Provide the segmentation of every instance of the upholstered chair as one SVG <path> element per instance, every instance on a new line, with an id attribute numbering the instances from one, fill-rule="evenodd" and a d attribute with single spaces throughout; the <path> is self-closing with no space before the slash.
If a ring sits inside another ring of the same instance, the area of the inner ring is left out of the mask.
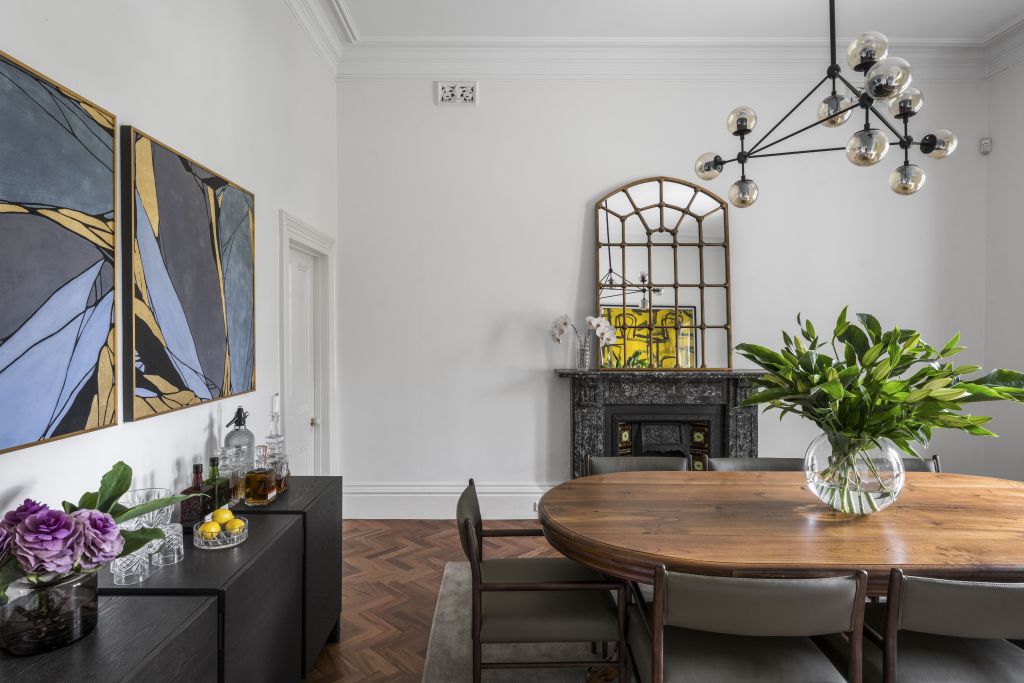
<path id="1" fill-rule="evenodd" d="M 910 472 L 930 472 L 941 473 L 941 463 L 937 454 L 934 454 L 929 458 L 903 457 L 903 462 L 905 471 Z"/>
<path id="2" fill-rule="evenodd" d="M 596 475 L 630 471 L 684 471 L 688 469 L 688 462 L 686 458 L 669 456 L 639 456 L 635 457 L 623 456 L 616 456 L 612 457 L 590 457 L 590 475 Z"/>
<path id="3" fill-rule="evenodd" d="M 756 458 L 744 457 L 733 458 L 727 457 L 709 459 L 709 471 L 802 471 L 804 464 L 803 458 L 783 457 L 779 458 L 771 457 L 760 457 Z"/>
<path id="4" fill-rule="evenodd" d="M 770 682 L 775 683 L 860 683 L 860 655 L 867 577 L 865 572 L 822 578 L 741 578 L 701 576 L 666 572 L 664 565 L 656 568 L 654 600 L 650 612 L 636 604 L 630 605 L 628 619 L 628 642 L 636 673 L 642 683 Z M 842 674 L 815 645 L 809 636 L 844 633 L 851 657 L 846 677 Z"/>
<path id="5" fill-rule="evenodd" d="M 883 650 L 868 645 L 864 652 L 864 678 L 865 682 L 906 683 L 992 683 L 1024 680 L 1024 650 L 1006 639 L 1024 639 L 1024 583 L 959 581 L 907 576 L 899 569 L 893 569 L 890 575 L 887 603 L 868 607 L 868 622 L 883 634 Z"/>
<path id="6" fill-rule="evenodd" d="M 598 642 L 618 644 L 617 658 L 609 663 L 618 665 L 620 680 L 624 679 L 626 669 L 625 614 L 627 596 L 625 583 L 608 579 L 597 572 L 567 558 L 529 558 L 483 559 L 483 540 L 488 537 L 544 535 L 541 529 L 484 530 L 474 481 L 470 479 L 457 504 L 457 524 L 462 548 L 471 566 L 472 584 L 472 611 L 471 632 L 473 652 L 473 681 L 479 683 L 482 669 L 514 668 L 589 667 L 601 662 L 597 660 L 569 662 L 482 662 L 482 643 Z M 617 592 L 617 602 L 611 595 Z"/>

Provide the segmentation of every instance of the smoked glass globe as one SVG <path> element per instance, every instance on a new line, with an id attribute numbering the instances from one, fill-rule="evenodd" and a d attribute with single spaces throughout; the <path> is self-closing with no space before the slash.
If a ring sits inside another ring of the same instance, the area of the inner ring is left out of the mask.
<path id="1" fill-rule="evenodd" d="M 738 208 L 745 208 L 750 206 L 756 201 L 759 191 L 758 187 L 753 180 L 744 178 L 737 181 L 729 188 L 729 198 L 731 203 Z"/>
<path id="2" fill-rule="evenodd" d="M 865 78 L 865 91 L 873 98 L 877 100 L 890 100 L 903 92 L 911 83 L 912 78 L 911 67 L 906 60 L 896 57 L 890 57 L 875 63 L 867 72 Z"/>
<path id="3" fill-rule="evenodd" d="M 901 93 L 890 101 L 889 106 L 890 112 L 895 118 L 904 119 L 911 117 L 919 111 L 923 104 L 923 100 L 921 91 L 915 87 L 908 87 Z"/>
<path id="4" fill-rule="evenodd" d="M 856 166 L 871 166 L 882 160 L 889 149 L 889 141 L 882 131 L 878 129 L 859 130 L 852 135 L 846 147 L 847 158 Z"/>
<path id="5" fill-rule="evenodd" d="M 727 118 L 726 124 L 729 132 L 735 135 L 745 134 L 753 130 L 756 124 L 757 118 L 756 112 L 752 108 L 745 106 L 740 106 L 731 111 Z"/>
<path id="6" fill-rule="evenodd" d="M 924 185 L 926 178 L 924 171 L 918 166 L 913 164 L 905 164 L 900 166 L 891 173 L 889 183 L 892 190 L 898 194 L 905 195 L 915 194 Z"/>
<path id="7" fill-rule="evenodd" d="M 717 177 L 723 168 L 721 157 L 711 152 L 700 154 L 696 160 L 694 168 L 696 176 L 704 180 L 711 180 Z"/>
<path id="8" fill-rule="evenodd" d="M 955 151 L 957 144 L 957 138 L 951 131 L 944 129 L 938 129 L 927 134 L 920 140 L 920 148 L 923 153 L 932 158 L 940 159 L 945 157 Z"/>
<path id="9" fill-rule="evenodd" d="M 828 96 L 822 100 L 817 109 L 817 117 L 824 127 L 835 128 L 841 126 L 850 118 L 854 110 L 849 108 L 849 110 L 837 115 L 837 112 L 852 106 L 855 100 L 844 94 L 838 93 L 837 94 Z"/>
<path id="10" fill-rule="evenodd" d="M 889 42 L 885 35 L 874 31 L 870 31 L 861 34 L 849 45 L 847 57 L 849 66 L 859 72 L 864 72 L 873 64 L 886 58 L 888 54 Z"/>

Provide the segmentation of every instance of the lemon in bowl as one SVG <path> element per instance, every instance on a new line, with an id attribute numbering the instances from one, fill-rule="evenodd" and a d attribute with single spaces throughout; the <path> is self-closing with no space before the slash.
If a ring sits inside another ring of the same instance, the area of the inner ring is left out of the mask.
<path id="1" fill-rule="evenodd" d="M 232 518 L 224 524 L 224 530 L 231 535 L 235 535 L 244 530 L 245 526 L 244 520 L 236 518 Z"/>
<path id="2" fill-rule="evenodd" d="M 206 540 L 215 540 L 221 531 L 221 525 L 216 521 L 208 521 L 199 526 L 198 530 L 202 538 Z"/>
<path id="3" fill-rule="evenodd" d="M 212 512 L 211 517 L 212 521 L 222 526 L 226 525 L 231 520 L 235 518 L 235 517 L 232 511 L 226 508 L 218 508 Z"/>

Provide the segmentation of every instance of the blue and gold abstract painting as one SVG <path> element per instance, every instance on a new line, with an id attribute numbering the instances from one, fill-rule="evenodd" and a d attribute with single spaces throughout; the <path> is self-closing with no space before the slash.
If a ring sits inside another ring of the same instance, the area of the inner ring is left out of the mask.
<path id="1" fill-rule="evenodd" d="M 113 425 L 117 420 L 114 288 L 116 263 L 114 115 L 86 100 L 7 55 L 0 52 L 0 293 L 0 452 Z"/>
<path id="2" fill-rule="evenodd" d="M 124 364 L 125 396 L 125 419 L 139 419 L 251 391 L 255 388 L 254 279 L 254 195 L 134 128 L 122 126 L 121 139 L 125 184 L 122 190 L 122 215 L 132 218 L 124 233 L 125 264 L 122 281 L 125 287 L 125 355 L 134 362 Z"/>

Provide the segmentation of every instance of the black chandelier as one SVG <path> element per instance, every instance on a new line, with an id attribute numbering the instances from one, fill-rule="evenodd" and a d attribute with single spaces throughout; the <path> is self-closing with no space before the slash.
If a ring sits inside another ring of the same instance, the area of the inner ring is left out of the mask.
<path id="1" fill-rule="evenodd" d="M 729 200 L 739 209 L 752 205 L 758 197 L 758 186 L 746 174 L 746 165 L 750 159 L 845 150 L 849 161 L 858 166 L 873 166 L 885 157 L 891 145 L 898 145 L 904 152 L 904 162 L 891 173 L 889 182 L 892 190 L 901 195 L 915 194 L 925 183 L 925 173 L 919 166 L 910 163 L 910 150 L 917 146 L 921 153 L 933 158 L 944 158 L 955 150 L 958 140 L 950 130 L 941 129 L 930 132 L 917 141 L 909 134 L 909 120 L 922 108 L 922 92 L 911 85 L 911 67 L 906 60 L 888 55 L 889 41 L 883 34 L 871 31 L 862 34 L 849 45 L 847 56 L 849 65 L 854 71 L 865 74 L 863 88 L 858 88 L 843 76 L 837 62 L 835 8 L 835 0 L 829 0 L 831 61 L 823 78 L 784 116 L 747 150 L 746 138 L 754 129 L 758 117 L 753 109 L 746 106 L 737 107 L 726 117 L 727 130 L 740 139 L 740 152 L 733 158 L 727 159 L 710 152 L 698 156 L 695 165 L 696 175 L 705 181 L 717 177 L 728 163 L 738 162 L 742 176 L 729 189 Z M 864 127 L 854 133 L 845 146 L 780 152 L 766 152 L 772 147 L 817 126 L 836 128 L 847 122 L 857 108 L 864 109 Z M 771 142 L 766 141 L 786 120 L 824 84 L 831 81 L 831 93 L 818 104 L 816 121 Z M 902 122 L 902 132 L 879 111 L 878 102 L 886 103 L 892 117 Z M 891 142 L 886 131 L 872 125 L 872 115 L 897 138 Z M 839 81 L 849 89 L 850 95 L 836 92 Z"/>

